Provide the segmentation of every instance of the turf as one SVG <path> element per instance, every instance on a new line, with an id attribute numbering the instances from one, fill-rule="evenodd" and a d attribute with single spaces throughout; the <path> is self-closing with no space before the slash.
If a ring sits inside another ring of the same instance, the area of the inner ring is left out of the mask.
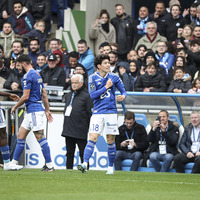
<path id="1" fill-rule="evenodd" d="M 134 172 L 117 172 L 113 175 L 106 175 L 104 171 L 89 171 L 85 174 L 83 174 L 79 171 L 75 170 L 57 170 L 54 172 L 42 172 L 37 169 L 24 169 L 20 171 L 6 171 L 0 170 L 0 199 L 5 200 L 60 200 L 64 199 L 69 200 L 119 200 L 133 199 L 157 200 L 180 200 L 200 200 L 200 175 L 185 174 L 167 173 Z"/>

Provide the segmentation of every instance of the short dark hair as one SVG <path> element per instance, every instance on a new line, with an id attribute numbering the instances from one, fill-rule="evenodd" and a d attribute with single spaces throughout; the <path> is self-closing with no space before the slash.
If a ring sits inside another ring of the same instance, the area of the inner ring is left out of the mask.
<path id="1" fill-rule="evenodd" d="M 20 0 L 17 0 L 13 1 L 13 7 L 14 5 L 15 4 L 21 4 L 22 8 L 24 6 L 22 2 Z"/>
<path id="2" fill-rule="evenodd" d="M 200 40 L 198 39 L 194 39 L 190 42 L 190 46 L 195 46 L 196 43 L 199 47 L 200 45 Z"/>
<path id="3" fill-rule="evenodd" d="M 101 65 L 103 61 L 103 60 L 108 59 L 110 62 L 110 57 L 107 55 L 101 54 L 103 55 L 99 55 L 95 58 L 94 63 L 95 67 L 98 68 L 97 65 Z"/>
<path id="4" fill-rule="evenodd" d="M 87 47 L 87 43 L 86 40 L 82 39 L 81 38 L 78 42 L 78 44 L 85 44 Z"/>
<path id="5" fill-rule="evenodd" d="M 33 41 L 37 41 L 38 45 L 40 45 L 40 43 L 38 39 L 36 38 L 32 38 L 29 40 L 29 44 Z"/>
<path id="6" fill-rule="evenodd" d="M 184 67 L 179 66 L 175 66 L 177 67 L 174 67 L 174 75 L 177 70 L 181 70 L 181 71 L 185 72 L 185 71 Z"/>
<path id="7" fill-rule="evenodd" d="M 69 58 L 72 57 L 72 58 L 76 58 L 78 61 L 79 55 L 79 53 L 75 51 L 73 51 L 69 53 Z"/>
<path id="8" fill-rule="evenodd" d="M 129 120 L 132 119 L 135 121 L 135 114 L 133 112 L 129 111 L 128 110 L 125 114 L 125 119 Z"/>
<path id="9" fill-rule="evenodd" d="M 113 51 L 111 51 L 107 54 L 112 54 L 116 56 L 117 58 L 118 56 L 117 52 Z"/>
<path id="10" fill-rule="evenodd" d="M 53 38 L 49 41 L 49 45 L 52 41 L 56 41 L 59 45 L 58 39 L 57 38 Z"/>
<path id="11" fill-rule="evenodd" d="M 111 45 L 107 42 L 104 42 L 99 45 L 99 49 L 105 46 L 109 46 Z"/>
<path id="12" fill-rule="evenodd" d="M 46 57 L 45 54 L 42 53 L 38 55 L 37 58 L 40 56 L 41 56 L 45 57 L 46 60 Z"/>
<path id="13" fill-rule="evenodd" d="M 19 40 L 15 40 L 14 42 L 13 40 L 12 46 L 13 48 L 13 44 L 16 43 L 20 43 L 22 48 L 24 47 L 23 42 Z"/>
<path id="14" fill-rule="evenodd" d="M 160 0 L 156 2 L 156 4 L 160 3 L 158 4 L 163 4 L 165 8 L 165 5 L 163 1 Z"/>
<path id="15" fill-rule="evenodd" d="M 168 115 L 166 116 L 169 116 L 169 114 L 167 110 L 162 110 L 158 113 L 164 112 Z"/>
<path id="16" fill-rule="evenodd" d="M 185 54 L 186 52 L 186 48 L 184 47 L 180 48 L 177 48 L 176 51 L 176 56 L 179 52 L 184 51 Z"/>
<path id="17" fill-rule="evenodd" d="M 6 21 L 5 23 L 4 21 L 2 28 L 5 24 L 9 24 L 12 28 L 12 24 L 11 23 Z"/>
<path id="18" fill-rule="evenodd" d="M 31 58 L 27 55 L 23 54 L 17 58 L 16 61 L 17 62 L 21 63 L 24 62 L 27 64 L 31 64 L 32 62 Z"/>
<path id="19" fill-rule="evenodd" d="M 117 4 L 116 3 L 115 8 L 119 6 L 123 7 L 124 10 L 124 6 L 121 4 Z"/>
<path id="20" fill-rule="evenodd" d="M 192 7 L 193 8 L 197 8 L 199 4 L 197 3 L 193 3 L 190 5 L 190 9 Z"/>

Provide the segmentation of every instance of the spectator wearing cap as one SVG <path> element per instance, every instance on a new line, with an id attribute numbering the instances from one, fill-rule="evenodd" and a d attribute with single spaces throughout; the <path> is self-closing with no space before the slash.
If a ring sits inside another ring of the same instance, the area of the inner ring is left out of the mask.
<path id="1" fill-rule="evenodd" d="M 48 66 L 41 71 L 40 73 L 43 80 L 45 86 L 49 85 L 60 86 L 65 86 L 65 83 L 66 75 L 64 70 L 58 66 L 58 62 L 57 58 L 55 54 L 50 54 L 47 59 Z"/>
<path id="2" fill-rule="evenodd" d="M 139 76 L 135 84 L 135 91 L 146 92 L 165 92 L 167 88 L 165 79 L 163 77 L 159 72 L 158 70 L 158 66 L 154 61 L 149 63 L 148 62 L 146 69 L 145 74 Z"/>
<path id="3" fill-rule="evenodd" d="M 121 79 L 125 87 L 125 90 L 128 91 L 133 91 L 133 89 L 131 85 L 131 79 L 129 75 L 128 75 L 130 70 L 129 67 L 129 63 L 124 61 L 122 61 L 117 64 L 119 75 L 119 76 Z"/>

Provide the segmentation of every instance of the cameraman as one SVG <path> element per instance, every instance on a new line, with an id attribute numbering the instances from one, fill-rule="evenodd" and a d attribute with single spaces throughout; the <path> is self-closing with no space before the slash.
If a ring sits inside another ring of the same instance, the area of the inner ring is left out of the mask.
<path id="1" fill-rule="evenodd" d="M 179 136 L 179 131 L 178 127 L 173 124 L 173 122 L 169 121 L 169 115 L 167 111 L 165 110 L 161 110 L 158 115 L 158 116 L 155 121 L 154 120 L 153 126 L 148 136 L 147 135 L 147 140 L 152 143 L 151 144 L 149 150 L 146 155 L 149 156 L 151 162 L 156 172 L 166 172 L 169 170 L 171 163 L 173 160 L 175 155 L 179 153 L 177 149 L 177 147 Z M 160 161 L 164 163 L 160 164 Z"/>

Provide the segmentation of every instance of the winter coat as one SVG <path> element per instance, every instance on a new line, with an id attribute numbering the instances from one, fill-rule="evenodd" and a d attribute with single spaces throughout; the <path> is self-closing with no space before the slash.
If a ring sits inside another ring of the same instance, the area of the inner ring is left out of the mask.
<path id="1" fill-rule="evenodd" d="M 13 11 L 12 14 L 10 16 L 9 15 L 8 22 L 11 23 L 14 32 L 19 35 L 22 35 L 28 32 L 33 29 L 34 21 L 34 20 L 33 16 L 29 13 L 27 8 L 25 7 L 23 7 L 23 9 L 21 13 L 19 14 L 21 15 L 16 16 L 16 15 Z"/>
<path id="2" fill-rule="evenodd" d="M 123 125 L 119 127 L 119 135 L 117 135 L 115 140 L 116 144 L 116 148 L 117 150 L 121 150 L 133 153 L 133 152 L 138 151 L 142 152 L 142 153 L 148 148 L 149 144 L 147 140 L 147 134 L 145 129 L 144 126 L 136 122 L 135 121 L 131 129 L 127 129 L 126 125 L 124 123 Z M 121 147 L 120 143 L 128 139 L 133 139 L 137 146 L 130 150 L 126 147 Z M 125 132 L 126 130 L 129 137 L 129 138 L 126 137 L 126 133 Z M 131 138 L 131 135 L 134 130 L 133 138 Z"/>
<path id="3" fill-rule="evenodd" d="M 165 41 L 163 42 L 167 41 L 167 39 L 159 34 L 158 32 L 157 35 L 153 42 L 151 43 L 149 39 L 148 39 L 146 35 L 144 37 L 140 38 L 140 39 L 137 44 L 135 48 L 136 51 L 138 47 L 138 46 L 142 44 L 146 44 L 144 45 L 148 48 L 146 49 L 150 49 L 155 52 L 156 51 L 157 43 L 161 41 Z"/>
<path id="4" fill-rule="evenodd" d="M 118 52 L 120 55 L 125 54 L 126 54 L 132 49 L 133 45 L 134 35 L 135 35 L 134 33 L 133 20 L 130 16 L 125 13 L 123 14 L 125 15 L 123 19 L 121 19 L 117 17 L 115 17 L 111 19 L 111 23 L 114 27 L 116 32 L 116 42 L 118 45 Z"/>
<path id="5" fill-rule="evenodd" d="M 175 41 L 177 37 L 177 32 L 178 28 L 183 28 L 186 23 L 185 19 L 181 17 L 180 17 L 176 19 L 174 19 L 171 15 L 171 18 L 166 21 L 164 31 L 164 35 L 167 39 L 169 41 Z"/>
<path id="6" fill-rule="evenodd" d="M 91 110 L 93 106 L 93 103 L 87 90 L 84 86 L 81 88 L 76 92 L 75 93 L 74 98 L 72 102 L 72 110 L 70 116 L 64 116 L 64 121 L 62 135 L 64 137 L 69 137 L 81 139 L 87 139 L 88 132 L 90 119 L 92 112 Z M 69 106 L 72 96 L 73 91 L 72 91 L 66 95 L 65 100 L 65 104 L 64 115 L 66 110 L 67 106 Z"/>
<path id="7" fill-rule="evenodd" d="M 88 77 L 92 74 L 94 73 L 94 56 L 91 50 L 89 48 L 82 54 L 80 54 L 80 58 L 79 56 L 78 62 L 83 65 L 86 69 L 88 74 Z"/>
<path id="8" fill-rule="evenodd" d="M 174 125 L 172 121 L 168 121 L 168 129 L 166 132 L 162 132 L 162 136 L 165 140 L 166 144 L 166 149 L 167 153 L 170 153 L 175 156 L 175 155 L 179 153 L 177 149 L 177 146 L 179 138 L 179 129 L 178 127 Z M 154 132 L 151 128 L 151 130 L 147 137 L 147 141 L 151 143 L 150 147 L 149 147 L 148 151 L 144 156 L 144 157 L 143 161 L 142 166 L 146 166 L 146 162 L 149 157 L 149 155 L 153 152 L 158 152 L 159 150 L 160 132 L 160 127 L 158 127 Z"/>
<path id="9" fill-rule="evenodd" d="M 99 54 L 99 48 L 100 44 L 103 44 L 101 43 L 106 42 L 111 43 L 111 42 L 115 43 L 116 41 L 116 34 L 115 29 L 111 23 L 109 23 L 109 32 L 107 33 L 102 27 L 102 26 L 93 27 L 93 25 L 89 32 L 89 35 L 90 39 L 96 40 L 95 41 L 95 46 L 94 44 L 95 50 L 94 54 L 97 55 Z"/>
<path id="10" fill-rule="evenodd" d="M 48 85 L 61 86 L 65 87 L 65 82 L 66 76 L 65 71 L 62 69 L 57 65 L 56 64 L 55 68 L 51 69 L 48 67 L 44 68 L 40 73 L 43 80 L 43 83 L 48 83 Z"/>
<path id="11" fill-rule="evenodd" d="M 141 91 L 141 92 L 146 88 L 153 87 L 153 89 L 150 89 L 150 92 L 165 92 L 166 90 L 166 81 L 164 77 L 160 74 L 158 70 L 151 76 L 146 72 L 145 73 L 145 74 L 139 76 L 136 81 L 135 86 L 135 91 Z"/>
<path id="12" fill-rule="evenodd" d="M 187 93 L 188 91 L 188 90 L 192 88 L 192 84 L 190 80 L 186 79 L 175 79 L 177 80 L 172 80 L 170 83 L 168 90 L 168 92 L 173 92 L 173 90 L 177 88 L 177 89 L 181 89 L 182 91 L 182 93 Z"/>
<path id="13" fill-rule="evenodd" d="M 0 30 L 2 30 L 3 23 L 7 20 L 5 19 L 4 19 L 2 15 L 3 13 L 3 11 L 7 11 L 8 13 L 8 0 L 1 0 L 0 3 Z"/>

